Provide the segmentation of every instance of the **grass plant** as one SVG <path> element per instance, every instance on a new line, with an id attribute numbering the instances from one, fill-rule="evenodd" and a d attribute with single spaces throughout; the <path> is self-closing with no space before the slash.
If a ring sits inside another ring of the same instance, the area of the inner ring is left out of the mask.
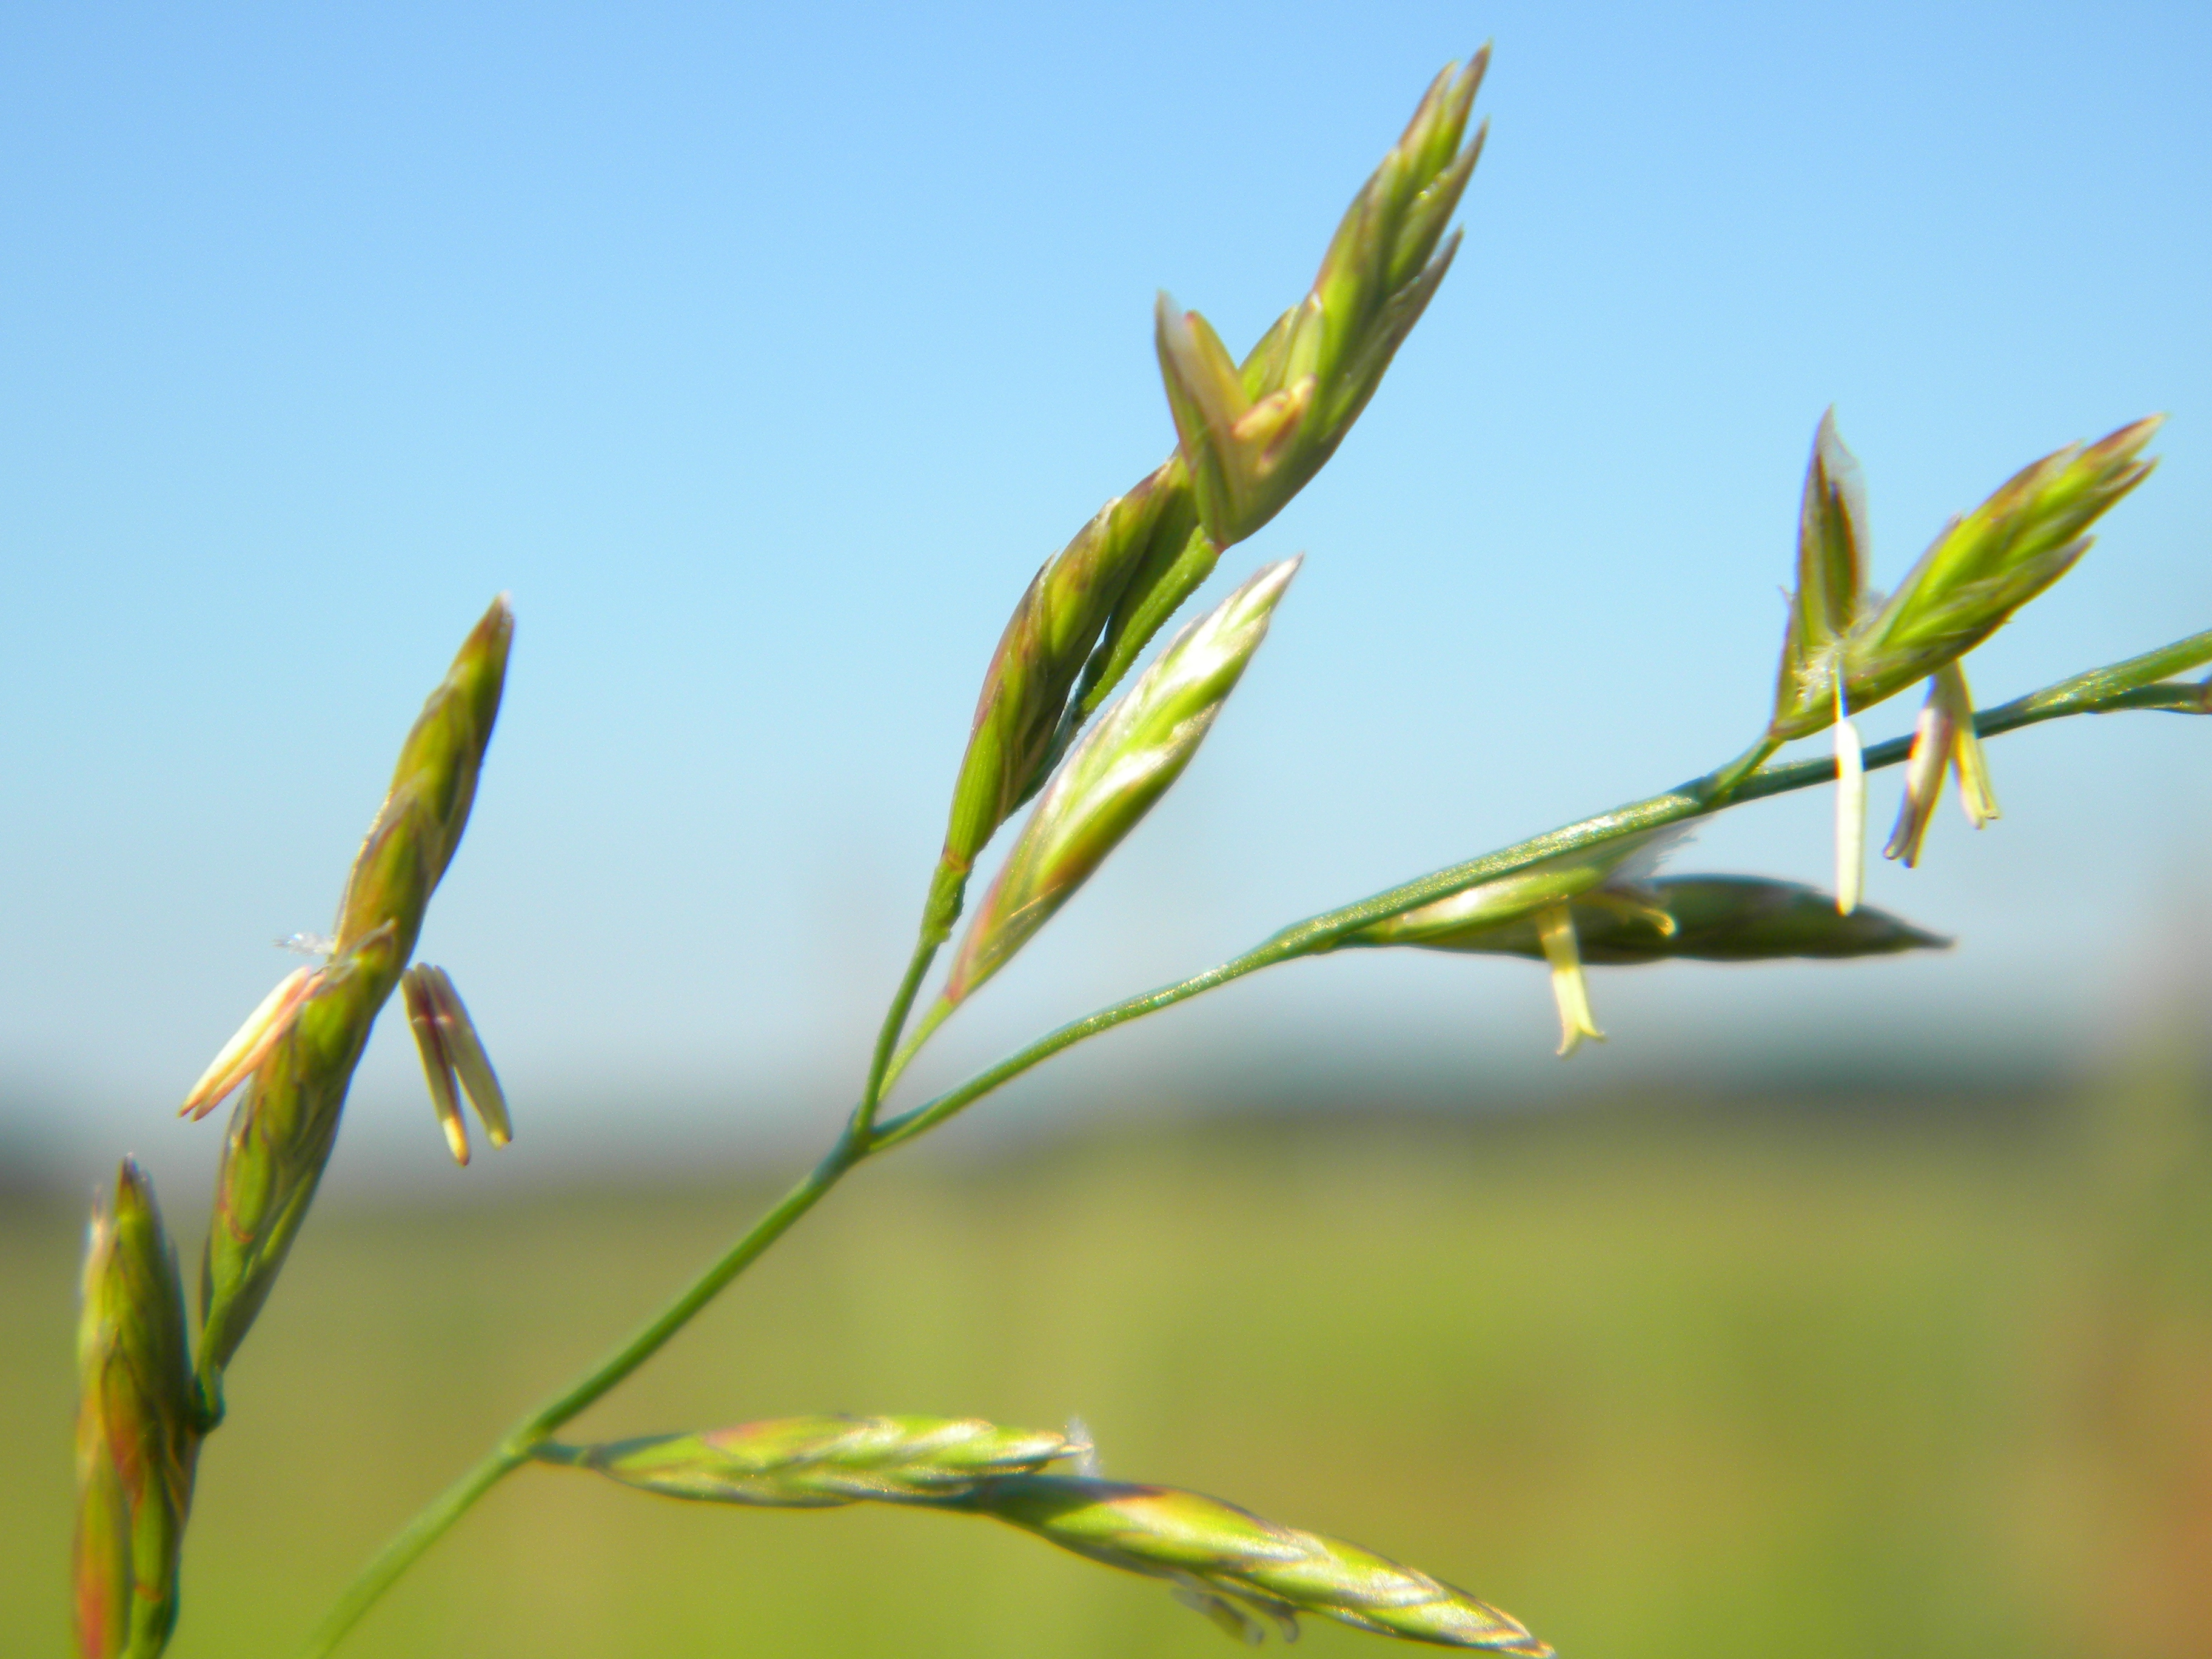
<path id="1" fill-rule="evenodd" d="M 2212 713 L 2212 681 L 2177 678 L 2212 661 L 2212 630 L 1983 711 L 1973 708 L 1960 660 L 2084 556 L 2096 521 L 2146 477 L 2155 417 L 2038 459 L 1945 529 L 1887 599 L 1869 590 L 1856 470 L 1831 419 L 1821 422 L 1802 497 L 1793 599 L 1772 706 L 1746 751 L 1691 781 L 1292 923 L 1231 961 L 1068 1023 L 939 1095 L 900 1104 L 893 1093 L 914 1054 L 1073 896 L 1192 763 L 1285 599 L 1297 562 L 1265 566 L 1130 674 L 1223 556 L 1316 478 L 1365 408 L 1452 265 L 1456 213 L 1483 145 L 1470 123 L 1488 53 L 1442 72 L 1336 229 L 1311 288 L 1239 359 L 1198 313 L 1159 301 L 1154 341 L 1176 444 L 1163 465 L 1100 509 L 1038 573 L 1014 608 L 985 676 L 908 963 L 866 1055 L 855 1103 L 820 1160 L 657 1314 L 506 1431 L 374 1557 L 307 1640 L 304 1654 L 328 1655 L 415 1563 L 493 1490 L 526 1466 L 585 1471 L 660 1494 L 759 1507 L 822 1508 L 869 1502 L 990 1516 L 1095 1561 L 1167 1582 L 1184 1601 L 1246 1640 L 1310 1613 L 1391 1638 L 1543 1659 L 1553 1650 L 1516 1618 L 1424 1571 L 1190 1490 L 1110 1479 L 1088 1466 L 1085 1437 L 963 1419 L 793 1418 L 579 1444 L 560 1437 L 699 1316 L 854 1169 L 918 1138 L 1067 1048 L 1275 965 L 1346 949 L 1406 946 L 1534 955 L 1547 963 L 1560 1012 L 1563 1054 L 1601 1035 L 1583 978 L 1584 953 L 1609 962 L 1880 956 L 1941 942 L 1857 902 L 1869 773 L 1909 762 L 1895 854 L 1910 861 L 1947 773 L 1978 823 L 1995 815 L 1981 739 L 2053 719 L 2125 710 Z M 225 1371 L 268 1304 L 331 1153 L 351 1076 L 382 1006 L 401 987 L 448 1146 L 465 1162 L 465 1093 L 496 1146 L 512 1133 L 506 1097 L 457 991 L 442 970 L 410 961 L 427 905 L 461 841 L 499 707 L 514 623 L 503 598 L 475 626 L 405 743 L 390 788 L 353 863 L 321 964 L 287 976 L 221 1051 L 184 1106 L 199 1116 L 236 1091 L 204 1253 L 197 1331 L 188 1334 L 170 1244 L 144 1179 L 128 1164 L 95 1224 L 81 1345 L 77 1634 L 87 1659 L 153 1659 L 171 1638 L 196 1457 L 226 1416 Z M 1656 866 L 1680 826 L 1748 801 L 1836 782 L 1838 876 L 1832 896 L 1742 876 L 1659 877 Z M 1924 681 L 1929 704 L 1912 738 L 1863 748 L 1852 717 Z M 970 880 L 998 832 L 1034 800 L 927 1004 L 923 996 L 966 911 Z M 1834 758 L 1776 763 L 1783 742 L 1829 731 Z"/>

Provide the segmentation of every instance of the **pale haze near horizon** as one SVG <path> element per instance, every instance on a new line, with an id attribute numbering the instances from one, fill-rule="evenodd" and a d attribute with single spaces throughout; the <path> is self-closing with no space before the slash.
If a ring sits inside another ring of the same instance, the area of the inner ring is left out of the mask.
<path id="1" fill-rule="evenodd" d="M 1465 202 L 1462 259 L 1340 457 L 1278 521 L 1224 557 L 1212 597 L 1267 557 L 1310 555 L 1267 647 L 1185 781 L 1095 883 L 946 1033 L 917 1080 L 945 1081 L 1064 1018 L 1224 957 L 1297 916 L 1694 775 L 1740 750 L 1765 714 L 1806 449 L 1830 404 L 1868 473 L 1879 583 L 2022 463 L 2154 410 L 2170 412 L 2159 475 L 2112 515 L 2084 565 L 1969 663 L 1984 703 L 2212 624 L 2208 46 L 2201 8 L 1538 8 L 1400 7 L 1386 26 L 1339 8 L 410 9 L 222 9 L 185 19 L 19 8 L 0 58 L 3 465 L 0 758 L 7 775 L 0 1140 L 90 1169 L 129 1145 L 167 1166 L 211 1161 L 217 1130 L 171 1121 L 185 1085 L 289 962 L 269 941 L 323 927 L 409 720 L 491 594 L 511 590 L 520 621 L 507 702 L 471 827 L 422 939 L 475 1007 L 522 1120 L 514 1169 L 827 1129 L 907 947 L 984 659 L 1034 566 L 1172 442 L 1149 338 L 1154 291 L 1205 310 L 1237 349 L 1304 290 L 1337 216 L 1439 65 L 1492 37 L 1492 143 Z M 1948 803 L 1917 872 L 1876 862 L 1869 896 L 1962 942 L 1913 961 L 1597 975 L 1609 1044 L 1558 1069 L 1540 971 L 1408 953 L 1297 965 L 1101 1042 L 978 1114 L 978 1127 L 1079 1098 L 1087 1114 L 1317 1077 L 1370 1089 L 1633 1086 L 1800 1054 L 2093 1064 L 2149 1005 L 2204 997 L 2182 974 L 2206 915 L 2206 727 L 2141 714 L 2037 729 L 1991 746 L 2004 820 L 1977 837 Z M 1827 799 L 1814 792 L 1712 823 L 1674 866 L 1828 879 Z M 442 1155 L 398 1018 L 374 1041 L 348 1130 L 355 1156 L 432 1171 Z M 1911 696 L 1868 716 L 1869 738 L 1906 728 Z M 1876 841 L 1895 802 L 1894 773 L 1874 787 Z"/>

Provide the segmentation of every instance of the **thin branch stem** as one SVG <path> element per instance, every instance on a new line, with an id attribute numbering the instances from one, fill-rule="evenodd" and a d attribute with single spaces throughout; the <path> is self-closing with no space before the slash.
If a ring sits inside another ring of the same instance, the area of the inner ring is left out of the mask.
<path id="1" fill-rule="evenodd" d="M 881 1091 L 887 1094 L 914 1057 L 954 1010 L 957 1006 L 940 998 L 932 1005 L 900 1047 L 882 1081 Z"/>
<path id="2" fill-rule="evenodd" d="M 879 1028 L 862 1095 L 848 1126 L 847 1140 L 856 1147 L 866 1148 L 872 1139 L 876 1114 L 886 1090 L 933 1026 L 927 1025 L 904 1049 L 897 1047 L 919 989 L 943 939 L 925 925 L 904 975 Z"/>
<path id="3" fill-rule="evenodd" d="M 482 1497 L 514 1469 L 530 1458 L 527 1451 L 518 1452 L 506 1441 L 453 1483 L 395 1535 L 349 1586 L 301 1651 L 317 1659 L 330 1654 L 382 1594 Z"/>
<path id="4" fill-rule="evenodd" d="M 1674 789 L 1566 826 L 1294 924 L 1252 950 L 1184 981 L 1133 997 L 1057 1029 L 955 1088 L 880 1125 L 870 1150 L 883 1150 L 921 1134 L 1043 1060 L 1086 1039 L 1282 962 L 1327 951 L 1365 927 L 1551 858 L 1836 779 L 1836 761 L 1826 757 L 1744 772 L 1743 759 L 1773 749 L 1764 739 L 1742 758 Z M 2212 714 L 2212 684 L 2142 684 L 2148 677 L 2195 666 L 2212 658 L 2212 629 L 2140 658 L 2070 678 L 1977 715 L 1976 731 L 1985 738 L 2072 714 L 2139 709 Z M 1863 764 L 1870 770 L 1900 763 L 1911 752 L 1909 735 L 1866 749 Z"/>
<path id="5" fill-rule="evenodd" d="M 537 1448 L 639 1368 L 824 1195 L 860 1158 L 842 1139 L 839 1146 L 669 1305 L 583 1378 L 514 1427 L 496 1448 L 441 1494 L 393 1538 L 351 1584 L 302 1650 L 303 1659 L 323 1659 L 386 1590 L 478 1499 L 507 1474 L 532 1458 Z"/>
<path id="6" fill-rule="evenodd" d="M 1780 740 L 1769 734 L 1763 734 L 1760 738 L 1735 760 L 1709 775 L 1710 796 L 1716 805 L 1723 804 L 1734 795 L 1742 781 L 1765 763 L 1781 745 Z"/>
<path id="7" fill-rule="evenodd" d="M 943 938 L 925 931 L 878 1038 L 866 1091 L 837 1144 L 818 1165 L 662 1312 L 578 1382 L 520 1423 L 488 1455 L 411 1521 L 352 1584 L 303 1651 L 303 1659 L 323 1659 L 384 1591 L 484 1493 L 648 1359 L 862 1160 L 923 1134 L 983 1097 L 1076 1043 L 1279 963 L 1330 951 L 1362 927 L 1559 855 L 1834 779 L 1837 763 L 1829 757 L 1768 767 L 1765 739 L 1735 762 L 1675 788 L 1457 865 L 1290 926 L 1252 950 L 1187 980 L 1131 998 L 1059 1028 L 950 1091 L 880 1124 L 875 1117 L 884 1091 L 934 1024 L 926 1023 L 903 1052 L 897 1046 L 922 980 Z M 1976 716 L 1977 731 L 1984 738 L 2069 715 L 2141 709 L 2212 714 L 2212 684 L 2151 684 L 2212 659 L 2212 629 L 2125 662 L 2077 676 Z M 1904 737 L 1867 749 L 1863 765 L 1874 770 L 1906 759 L 1911 739 Z"/>

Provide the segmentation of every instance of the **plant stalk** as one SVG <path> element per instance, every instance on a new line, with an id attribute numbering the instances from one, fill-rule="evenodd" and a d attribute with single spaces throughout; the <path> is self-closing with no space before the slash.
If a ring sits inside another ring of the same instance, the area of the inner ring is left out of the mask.
<path id="1" fill-rule="evenodd" d="M 872 1142 L 876 1115 L 883 1096 L 934 1025 L 927 1024 L 903 1049 L 898 1046 L 921 983 L 943 940 L 925 925 L 906 971 L 887 1011 L 877 1036 L 862 1093 L 848 1125 L 845 1139 L 865 1156 Z"/>
<path id="2" fill-rule="evenodd" d="M 302 1650 L 303 1659 L 319 1659 L 329 1654 L 381 1595 L 476 1502 L 508 1473 L 530 1460 L 538 1447 L 637 1370 L 835 1186 L 865 1155 L 842 1137 L 836 1148 L 665 1310 L 577 1382 L 516 1425 L 495 1449 L 411 1520 L 354 1581 Z"/>
<path id="3" fill-rule="evenodd" d="M 940 999 L 932 1005 L 897 1050 L 883 1080 L 882 1090 L 885 1094 L 894 1086 L 909 1062 L 957 1006 Z"/>
<path id="4" fill-rule="evenodd" d="M 885 1150 L 924 1133 L 1039 1063 L 1079 1042 L 1282 962 L 1327 951 L 1361 928 L 1556 856 L 1836 779 L 1838 764 L 1831 756 L 1746 771 L 1744 762 L 1776 746 L 1765 738 L 1743 757 L 1684 785 L 1293 924 L 1254 949 L 1184 981 L 1139 994 L 1057 1029 L 955 1088 L 879 1125 L 870 1151 Z M 2194 666 L 2212 658 L 2212 629 L 2142 657 L 2071 678 L 1976 715 L 1976 731 L 1985 738 L 2072 714 L 2139 709 L 2212 714 L 2212 684 L 2139 684 L 2142 676 Z M 1909 734 L 1866 749 L 1862 763 L 1869 770 L 1895 765 L 1909 757 L 1912 739 Z"/>
<path id="5" fill-rule="evenodd" d="M 1780 766 L 1744 765 L 1744 757 L 1688 783 L 1291 925 L 1252 950 L 1182 981 L 1137 995 L 1057 1029 L 952 1089 L 881 1123 L 875 1115 L 884 1091 L 908 1056 L 896 1048 L 919 988 L 941 940 L 925 932 L 878 1035 L 864 1097 L 829 1155 L 666 1309 L 577 1383 L 517 1425 L 494 1450 L 419 1513 L 354 1582 L 302 1651 L 302 1659 L 323 1659 L 386 1589 L 486 1492 L 648 1359 L 861 1161 L 923 1134 L 981 1098 L 1073 1044 L 1281 962 L 1328 951 L 1360 928 L 1550 858 L 1835 779 L 1836 761 L 1825 756 Z M 2136 659 L 2069 678 L 1975 716 L 1976 731 L 1985 738 L 2052 719 L 2133 708 L 2212 714 L 2212 684 L 2149 683 L 2212 660 L 2212 629 Z M 1898 764 L 1909 756 L 1912 739 L 1906 736 L 1867 748 L 1863 763 L 1869 770 Z"/>

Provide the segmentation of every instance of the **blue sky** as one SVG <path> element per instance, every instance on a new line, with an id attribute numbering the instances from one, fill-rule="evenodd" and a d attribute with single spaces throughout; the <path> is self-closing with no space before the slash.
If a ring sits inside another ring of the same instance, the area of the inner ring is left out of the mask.
<path id="1" fill-rule="evenodd" d="M 1969 665 L 1985 702 L 2212 624 L 2211 17 L 2201 6 L 1398 6 L 1276 5 L 1182 6 L 11 9 L 0 62 L 0 754 L 13 808 L 0 821 L 0 1139 L 204 1162 L 215 1133 L 171 1124 L 172 1103 L 288 961 L 268 941 L 323 926 L 413 710 L 491 594 L 511 589 L 520 620 L 507 705 L 473 823 L 422 944 L 469 996 L 543 1159 L 827 1121 L 905 951 L 984 659 L 1034 566 L 1171 443 L 1148 331 L 1157 289 L 1205 310 L 1237 349 L 1303 291 L 1337 216 L 1439 65 L 1492 37 L 1492 144 L 1467 198 L 1462 260 L 1351 441 L 1293 508 L 1224 560 L 1217 591 L 1270 556 L 1310 555 L 1265 652 L 1183 784 L 1096 882 L 945 1035 L 926 1083 L 1100 1002 L 1230 954 L 1290 919 L 1701 771 L 1742 746 L 1765 712 L 1806 449 L 1830 403 L 1869 475 L 1878 582 L 1894 579 L 1947 517 L 2048 449 L 2165 410 L 2164 464 L 2078 571 Z M 2095 1056 L 2118 1041 L 2204 927 L 2208 728 L 2146 715 L 2024 733 L 1992 750 L 2005 819 L 1974 837 L 1947 807 L 1920 871 L 1875 870 L 1870 897 L 1962 939 L 1948 957 L 1906 963 L 1601 975 L 1610 1045 L 1571 1062 L 1591 1087 L 1800 1048 Z M 1009 1115 L 1320 1066 L 1388 1087 L 1430 1076 L 1549 1080 L 1549 1002 L 1526 965 L 1377 954 L 1291 969 L 1099 1047 L 1005 1106 Z M 1825 877 L 1825 800 L 1763 805 L 1709 829 L 1678 866 Z M 367 1063 L 350 1139 L 403 1164 L 441 1157 L 398 1020 Z M 1869 718 L 1870 737 L 1910 721 L 1905 698 Z"/>

